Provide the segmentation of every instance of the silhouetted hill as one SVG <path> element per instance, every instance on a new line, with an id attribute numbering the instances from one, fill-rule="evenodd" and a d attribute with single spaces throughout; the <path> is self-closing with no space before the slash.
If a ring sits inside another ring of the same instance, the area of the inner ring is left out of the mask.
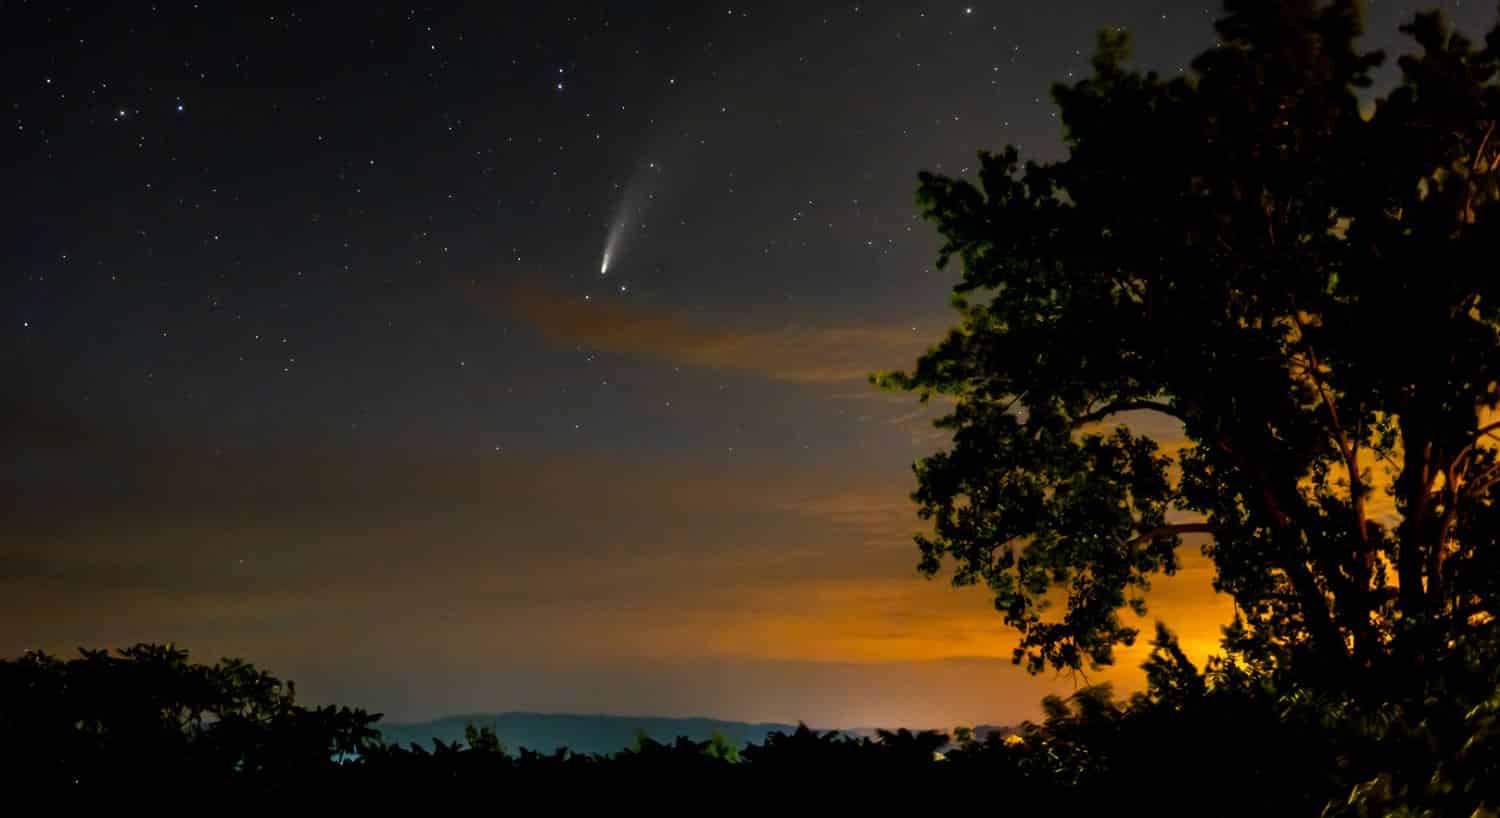
<path id="1" fill-rule="evenodd" d="M 581 754 L 611 754 L 634 746 L 638 729 L 656 741 L 669 743 L 682 735 L 696 741 L 706 741 L 717 732 L 739 748 L 748 742 L 761 743 L 770 732 L 793 732 L 797 725 L 773 723 L 749 723 L 702 718 L 635 717 L 625 716 L 507 712 L 503 713 L 457 715 L 420 723 L 377 725 L 386 742 L 404 745 L 414 742 L 430 749 L 434 738 L 447 742 L 462 741 L 466 725 L 491 726 L 500 740 L 513 752 L 523 747 L 548 754 L 560 746 Z"/>
<path id="2" fill-rule="evenodd" d="M 377 725 L 385 741 L 405 747 L 414 742 L 430 750 L 433 738 L 447 742 L 463 742 L 466 725 L 491 726 L 502 743 L 513 752 L 523 748 L 547 754 L 562 746 L 578 754 L 612 754 L 634 746 L 638 729 L 657 742 L 670 743 L 681 735 L 695 741 L 707 741 L 717 732 L 741 749 L 747 743 L 762 744 L 768 734 L 775 732 L 792 733 L 797 725 L 782 723 L 751 723 L 705 718 L 642 717 L 599 714 L 556 714 L 525 712 L 505 712 L 456 715 L 419 723 L 386 723 Z M 874 738 L 878 729 L 871 727 L 850 728 L 813 728 L 821 732 L 836 730 L 842 735 L 854 738 Z M 1004 726 L 980 725 L 974 728 L 976 738 L 983 740 L 991 731 L 1009 735 L 1014 728 Z"/>

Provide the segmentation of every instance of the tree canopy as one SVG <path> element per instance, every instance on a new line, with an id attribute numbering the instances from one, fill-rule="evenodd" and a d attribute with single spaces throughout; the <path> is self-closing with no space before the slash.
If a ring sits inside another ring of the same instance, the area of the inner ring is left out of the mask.
<path id="1" fill-rule="evenodd" d="M 380 717 L 361 710 L 331 706 L 308 708 L 296 705 L 294 686 L 235 658 L 208 665 L 190 662 L 188 652 L 173 645 L 139 644 L 116 651 L 80 649 L 80 657 L 65 661 L 41 652 L 30 652 L 14 660 L 0 660 L 0 768 L 15 779 L 40 784 L 64 783 L 94 791 L 140 782 L 169 771 L 184 775 L 194 785 L 212 789 L 234 781 L 254 781 L 275 789 L 330 770 L 339 757 L 359 754 L 378 742 L 378 733 L 370 726 Z"/>
<path id="2" fill-rule="evenodd" d="M 917 201 L 942 236 L 938 265 L 962 262 L 953 300 L 961 321 L 908 372 L 877 373 L 877 384 L 952 401 L 937 426 L 952 433 L 952 445 L 917 462 L 915 500 L 932 531 L 918 536 L 922 570 L 932 576 L 951 560 L 955 584 L 986 583 L 1006 621 L 1022 634 L 1015 658 L 1034 670 L 1105 664 L 1138 634 L 1120 613 L 1143 612 L 1151 577 L 1176 570 L 1182 534 L 1206 533 L 1217 589 L 1233 597 L 1237 613 L 1225 644 L 1242 661 L 1351 683 L 1378 666 L 1414 678 L 1492 620 L 1500 565 L 1496 405 L 1500 402 L 1500 278 L 1496 278 L 1500 28 L 1476 45 L 1429 12 L 1402 26 L 1417 48 L 1399 60 L 1400 84 L 1378 98 L 1368 90 L 1384 55 L 1360 48 L 1361 18 L 1354 0 L 1229 0 L 1214 44 L 1174 78 L 1129 68 L 1127 35 L 1101 32 L 1090 78 L 1052 88 L 1065 130 L 1065 159 L 1023 162 L 1016 148 L 981 153 L 977 180 L 922 173 Z M 1132 422 L 1154 415 L 1169 424 Z"/>

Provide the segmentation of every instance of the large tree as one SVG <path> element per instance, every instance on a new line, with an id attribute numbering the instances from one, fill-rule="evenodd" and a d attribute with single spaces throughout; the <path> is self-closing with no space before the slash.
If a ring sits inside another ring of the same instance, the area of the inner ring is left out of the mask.
<path id="1" fill-rule="evenodd" d="M 1383 55 L 1359 49 L 1360 13 L 1353 0 L 1230 0 L 1214 46 L 1193 60 L 1191 72 L 1170 79 L 1129 69 L 1125 34 L 1101 33 L 1091 78 L 1052 89 L 1065 129 L 1066 159 L 1023 163 L 1015 148 L 981 153 L 977 181 L 922 173 L 918 201 L 943 238 L 938 264 L 963 263 L 954 299 L 962 320 L 908 372 L 877 374 L 876 383 L 952 401 L 939 426 L 952 432 L 952 445 L 916 463 L 916 500 L 932 531 L 918 537 L 924 573 L 934 574 L 951 558 L 955 584 L 986 583 L 1021 640 L 1015 657 L 1035 670 L 1109 663 L 1113 647 L 1135 639 L 1122 610 L 1142 611 L 1151 576 L 1175 569 L 1183 533 L 1204 533 L 1218 589 L 1234 597 L 1237 613 L 1227 647 L 1250 660 L 1353 680 L 1361 668 L 1405 669 L 1412 679 L 1493 615 L 1500 582 L 1499 468 L 1490 413 L 1500 401 L 1500 212 L 1497 208 L 1500 28 L 1478 47 L 1429 13 L 1403 27 L 1419 48 L 1400 60 L 1401 81 L 1383 97 L 1360 102 Z"/>

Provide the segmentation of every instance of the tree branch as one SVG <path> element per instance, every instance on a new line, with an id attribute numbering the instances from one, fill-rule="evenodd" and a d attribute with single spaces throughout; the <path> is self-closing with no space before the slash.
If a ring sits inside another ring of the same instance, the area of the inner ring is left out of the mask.
<path id="1" fill-rule="evenodd" d="M 1476 482 L 1466 486 L 1465 494 L 1470 497 L 1480 497 L 1491 487 L 1500 481 L 1500 477 L 1494 476 L 1500 473 L 1500 464 L 1496 464 L 1479 477 Z"/>
<path id="2" fill-rule="evenodd" d="M 1193 523 L 1165 524 L 1149 530 L 1125 542 L 1126 547 L 1133 548 L 1166 536 L 1191 533 L 1217 533 L 1218 527 L 1210 523 L 1205 522 Z"/>
<path id="3" fill-rule="evenodd" d="M 1131 411 L 1154 411 L 1181 420 L 1186 420 L 1182 413 L 1173 407 L 1163 402 L 1147 400 L 1123 400 L 1110 403 L 1094 411 L 1083 414 L 1073 419 L 1071 423 L 1072 428 L 1078 428 L 1089 423 L 1099 421 L 1111 415 Z"/>
<path id="4" fill-rule="evenodd" d="M 1274 539 L 1280 552 L 1276 559 L 1301 603 L 1302 613 L 1317 642 L 1329 651 L 1342 650 L 1344 642 L 1334 620 L 1330 601 L 1318 586 L 1312 572 L 1302 560 L 1306 550 L 1304 542 L 1291 543 L 1288 537 L 1306 537 L 1306 529 L 1298 526 L 1306 517 L 1305 508 L 1295 509 L 1298 513 L 1295 519 L 1282 504 L 1272 483 L 1262 464 L 1241 454 L 1229 436 L 1221 433 L 1214 443 L 1237 468 L 1258 485 L 1265 511 L 1271 518 L 1277 529 Z M 1287 497 L 1302 506 L 1303 502 L 1294 492 Z M 1326 572 L 1330 580 L 1338 579 L 1339 572 Z"/>
<path id="5" fill-rule="evenodd" d="M 1365 489 L 1358 465 L 1359 438 L 1349 436 L 1340 420 L 1336 404 L 1329 388 L 1322 376 L 1319 359 L 1308 337 L 1307 329 L 1296 309 L 1292 309 L 1291 317 L 1298 330 L 1298 338 L 1306 352 L 1307 364 L 1304 370 L 1314 385 L 1327 411 L 1331 424 L 1330 434 L 1338 449 L 1346 471 L 1349 486 L 1351 507 L 1354 517 L 1352 524 L 1355 541 L 1359 543 L 1359 551 L 1354 555 L 1354 563 L 1361 571 L 1365 570 L 1366 558 L 1372 554 L 1368 549 L 1369 540 L 1365 496 Z M 1369 578 L 1361 576 L 1361 584 L 1367 586 Z"/>
<path id="6" fill-rule="evenodd" d="M 1489 170 L 1493 170 L 1493 166 L 1483 169 L 1479 169 L 1479 164 L 1484 158 L 1484 154 L 1495 129 L 1495 123 L 1491 122 L 1484 135 L 1470 163 L 1471 172 L 1476 171 L 1483 173 Z M 1476 216 L 1473 211 L 1472 206 L 1474 191 L 1474 186 L 1470 183 L 1466 188 L 1466 192 L 1462 217 L 1467 224 L 1474 224 Z"/>
<path id="7" fill-rule="evenodd" d="M 1500 420 L 1478 428 L 1473 433 L 1468 443 L 1461 448 L 1450 463 L 1449 472 L 1455 474 L 1462 473 L 1458 467 L 1461 461 L 1470 454 L 1481 440 L 1487 436 L 1494 436 L 1495 431 L 1500 431 Z"/>

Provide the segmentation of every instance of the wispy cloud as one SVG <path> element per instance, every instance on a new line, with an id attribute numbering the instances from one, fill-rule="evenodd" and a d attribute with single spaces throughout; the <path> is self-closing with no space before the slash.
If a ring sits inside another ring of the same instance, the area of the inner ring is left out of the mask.
<path id="1" fill-rule="evenodd" d="M 498 295 L 506 308 L 553 341 L 705 368 L 751 372 L 777 380 L 808 383 L 835 383 L 864 380 L 872 370 L 909 366 L 925 348 L 930 338 L 908 326 L 875 325 L 837 326 L 784 325 L 775 327 L 736 326 L 689 318 L 661 308 L 618 302 L 586 302 L 531 287 L 517 287 Z"/>

